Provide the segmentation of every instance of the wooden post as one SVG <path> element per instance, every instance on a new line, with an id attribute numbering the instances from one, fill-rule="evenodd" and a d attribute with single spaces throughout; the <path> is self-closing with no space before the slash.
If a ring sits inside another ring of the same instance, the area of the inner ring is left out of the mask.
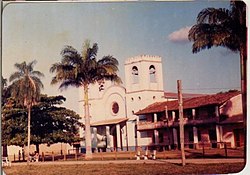
<path id="1" fill-rule="evenodd" d="M 179 109 L 179 118 L 180 136 L 181 151 L 182 159 L 182 166 L 185 166 L 185 159 L 184 144 L 184 130 L 183 115 L 183 106 L 182 91 L 182 84 L 181 80 L 177 80 L 178 97 Z"/>
<path id="2" fill-rule="evenodd" d="M 228 156 L 227 153 L 227 145 L 225 141 L 224 144 L 225 154 L 226 158 Z"/>
<path id="3" fill-rule="evenodd" d="M 54 152 L 52 150 L 52 161 L 54 161 Z"/>
<path id="4" fill-rule="evenodd" d="M 42 152 L 42 160 L 44 163 L 44 152 Z"/>

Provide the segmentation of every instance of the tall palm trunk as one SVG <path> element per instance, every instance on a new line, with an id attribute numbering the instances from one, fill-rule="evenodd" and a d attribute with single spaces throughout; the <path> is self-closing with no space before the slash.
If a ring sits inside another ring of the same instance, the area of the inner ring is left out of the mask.
<path id="1" fill-rule="evenodd" d="M 2 144 L 2 156 L 4 157 L 8 157 L 8 149 L 7 144 Z M 3 113 L 1 117 L 2 117 L 2 121 L 4 117 Z M 2 141 L 3 141 L 3 140 L 2 139 Z"/>
<path id="2" fill-rule="evenodd" d="M 2 144 L 3 149 L 2 152 L 2 156 L 4 157 L 8 157 L 8 149 L 7 144 Z"/>
<path id="3" fill-rule="evenodd" d="M 36 147 L 36 152 L 39 153 L 40 152 L 39 145 L 37 142 Z"/>
<path id="4" fill-rule="evenodd" d="M 246 126 L 247 128 L 247 76 L 246 78 L 247 72 L 247 50 L 245 46 L 243 46 L 240 52 L 240 58 L 241 76 L 241 82 L 242 100 L 242 104 L 243 116 L 244 134 L 244 155 L 246 156 L 247 137 Z"/>
<path id="5" fill-rule="evenodd" d="M 92 153 L 91 142 L 91 138 L 90 121 L 89 105 L 88 92 L 88 85 L 84 85 L 84 101 L 85 123 L 85 144 L 86 150 L 85 159 L 92 159 Z"/>
<path id="6" fill-rule="evenodd" d="M 30 136 L 31 138 L 30 133 L 31 135 L 30 127 L 31 113 L 31 105 L 29 105 L 27 106 L 28 110 L 28 139 L 27 154 L 27 162 L 29 165 L 30 160 L 29 156 L 30 152 Z"/>

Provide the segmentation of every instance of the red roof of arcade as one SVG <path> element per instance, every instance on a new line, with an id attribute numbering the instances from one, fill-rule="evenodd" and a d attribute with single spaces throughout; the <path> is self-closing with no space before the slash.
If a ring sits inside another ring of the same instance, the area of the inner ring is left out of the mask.
<path id="1" fill-rule="evenodd" d="M 192 98 L 184 99 L 183 102 L 183 109 L 187 109 L 194 108 L 211 105 L 220 105 L 227 101 L 233 97 L 240 94 L 240 92 L 238 91 L 228 91 L 230 92 L 221 93 L 210 95 L 201 96 Z M 178 110 L 179 106 L 178 105 L 178 100 L 173 100 L 175 101 L 170 101 L 158 102 L 154 103 L 139 111 L 134 114 L 138 115 L 151 113 L 160 112 L 161 112 L 165 111 L 165 107 L 167 106 L 167 110 Z"/>

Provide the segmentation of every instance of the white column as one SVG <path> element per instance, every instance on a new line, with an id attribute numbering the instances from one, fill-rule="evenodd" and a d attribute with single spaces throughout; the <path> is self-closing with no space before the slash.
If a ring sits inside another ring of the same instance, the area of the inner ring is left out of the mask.
<path id="1" fill-rule="evenodd" d="M 220 132 L 220 136 L 222 143 L 224 141 L 223 138 L 223 127 L 221 126 L 219 128 Z"/>
<path id="2" fill-rule="evenodd" d="M 106 131 L 107 145 L 107 152 L 111 151 L 110 150 L 111 145 L 110 138 L 111 140 L 110 135 L 110 127 L 108 126 L 106 126 Z"/>
<path id="3" fill-rule="evenodd" d="M 216 125 L 216 132 L 217 142 L 222 142 L 222 127 L 218 125 Z M 218 144 L 219 146 L 219 148 L 221 148 L 223 144 Z"/>
<path id="4" fill-rule="evenodd" d="M 192 109 L 192 118 L 195 119 L 196 117 L 196 113 L 195 109 Z"/>
<path id="5" fill-rule="evenodd" d="M 174 145 L 177 146 L 178 146 L 178 140 L 177 133 L 177 129 L 175 128 L 173 128 L 173 137 Z"/>
<path id="6" fill-rule="evenodd" d="M 216 117 L 219 117 L 219 107 L 217 105 L 215 108 L 215 113 Z"/>
<path id="7" fill-rule="evenodd" d="M 121 149 L 121 137 L 120 128 L 120 124 L 116 124 L 116 129 L 117 139 L 116 137 L 117 141 L 117 151 L 120 151 Z"/>
<path id="8" fill-rule="evenodd" d="M 193 126 L 193 130 L 194 142 L 194 148 L 196 149 L 197 148 L 198 140 L 198 134 L 197 127 Z"/>
<path id="9" fill-rule="evenodd" d="M 156 145 L 159 144 L 159 131 L 158 130 L 154 130 L 155 143 Z"/>
<path id="10" fill-rule="evenodd" d="M 157 115 L 158 114 L 154 113 L 154 122 L 157 122 Z"/>
<path id="11" fill-rule="evenodd" d="M 221 140 L 220 127 L 219 125 L 216 125 L 216 132 L 217 142 L 220 142 Z"/>
<path id="12" fill-rule="evenodd" d="M 168 119 L 168 109 L 166 105 L 165 107 L 165 114 L 167 121 Z"/>
<path id="13" fill-rule="evenodd" d="M 136 132 L 137 136 L 137 145 L 135 146 L 141 146 L 140 137 L 141 139 L 140 135 L 140 131 L 137 130 Z"/>
<path id="14" fill-rule="evenodd" d="M 125 127 L 124 125 L 122 129 L 121 127 L 122 134 L 121 132 L 122 138 L 122 148 L 125 150 L 127 150 L 127 143 L 126 130 L 126 124 Z"/>
<path id="15" fill-rule="evenodd" d="M 95 151 L 97 151 L 97 129 L 96 127 L 93 127 L 93 144 L 92 142 L 93 146 L 92 147 L 96 149 Z"/>
<path id="16" fill-rule="evenodd" d="M 175 111 L 172 111 L 172 116 L 174 122 L 175 120 L 175 116 L 176 118 Z"/>

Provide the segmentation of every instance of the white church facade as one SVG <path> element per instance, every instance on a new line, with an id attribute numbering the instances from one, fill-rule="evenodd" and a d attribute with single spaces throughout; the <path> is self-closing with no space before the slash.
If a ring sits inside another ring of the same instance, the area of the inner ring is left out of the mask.
<path id="1" fill-rule="evenodd" d="M 122 150 L 135 149 L 136 146 L 148 143 L 140 143 L 139 134 L 136 128 L 138 120 L 138 116 L 134 114 L 140 110 L 155 102 L 163 101 L 164 99 L 162 64 L 161 57 L 157 56 L 142 55 L 127 59 L 125 63 L 125 86 L 114 84 L 108 81 L 93 85 L 89 87 L 90 108 L 91 120 L 91 124 L 93 136 L 92 145 L 93 148 L 103 148 L 113 150 Z"/>

